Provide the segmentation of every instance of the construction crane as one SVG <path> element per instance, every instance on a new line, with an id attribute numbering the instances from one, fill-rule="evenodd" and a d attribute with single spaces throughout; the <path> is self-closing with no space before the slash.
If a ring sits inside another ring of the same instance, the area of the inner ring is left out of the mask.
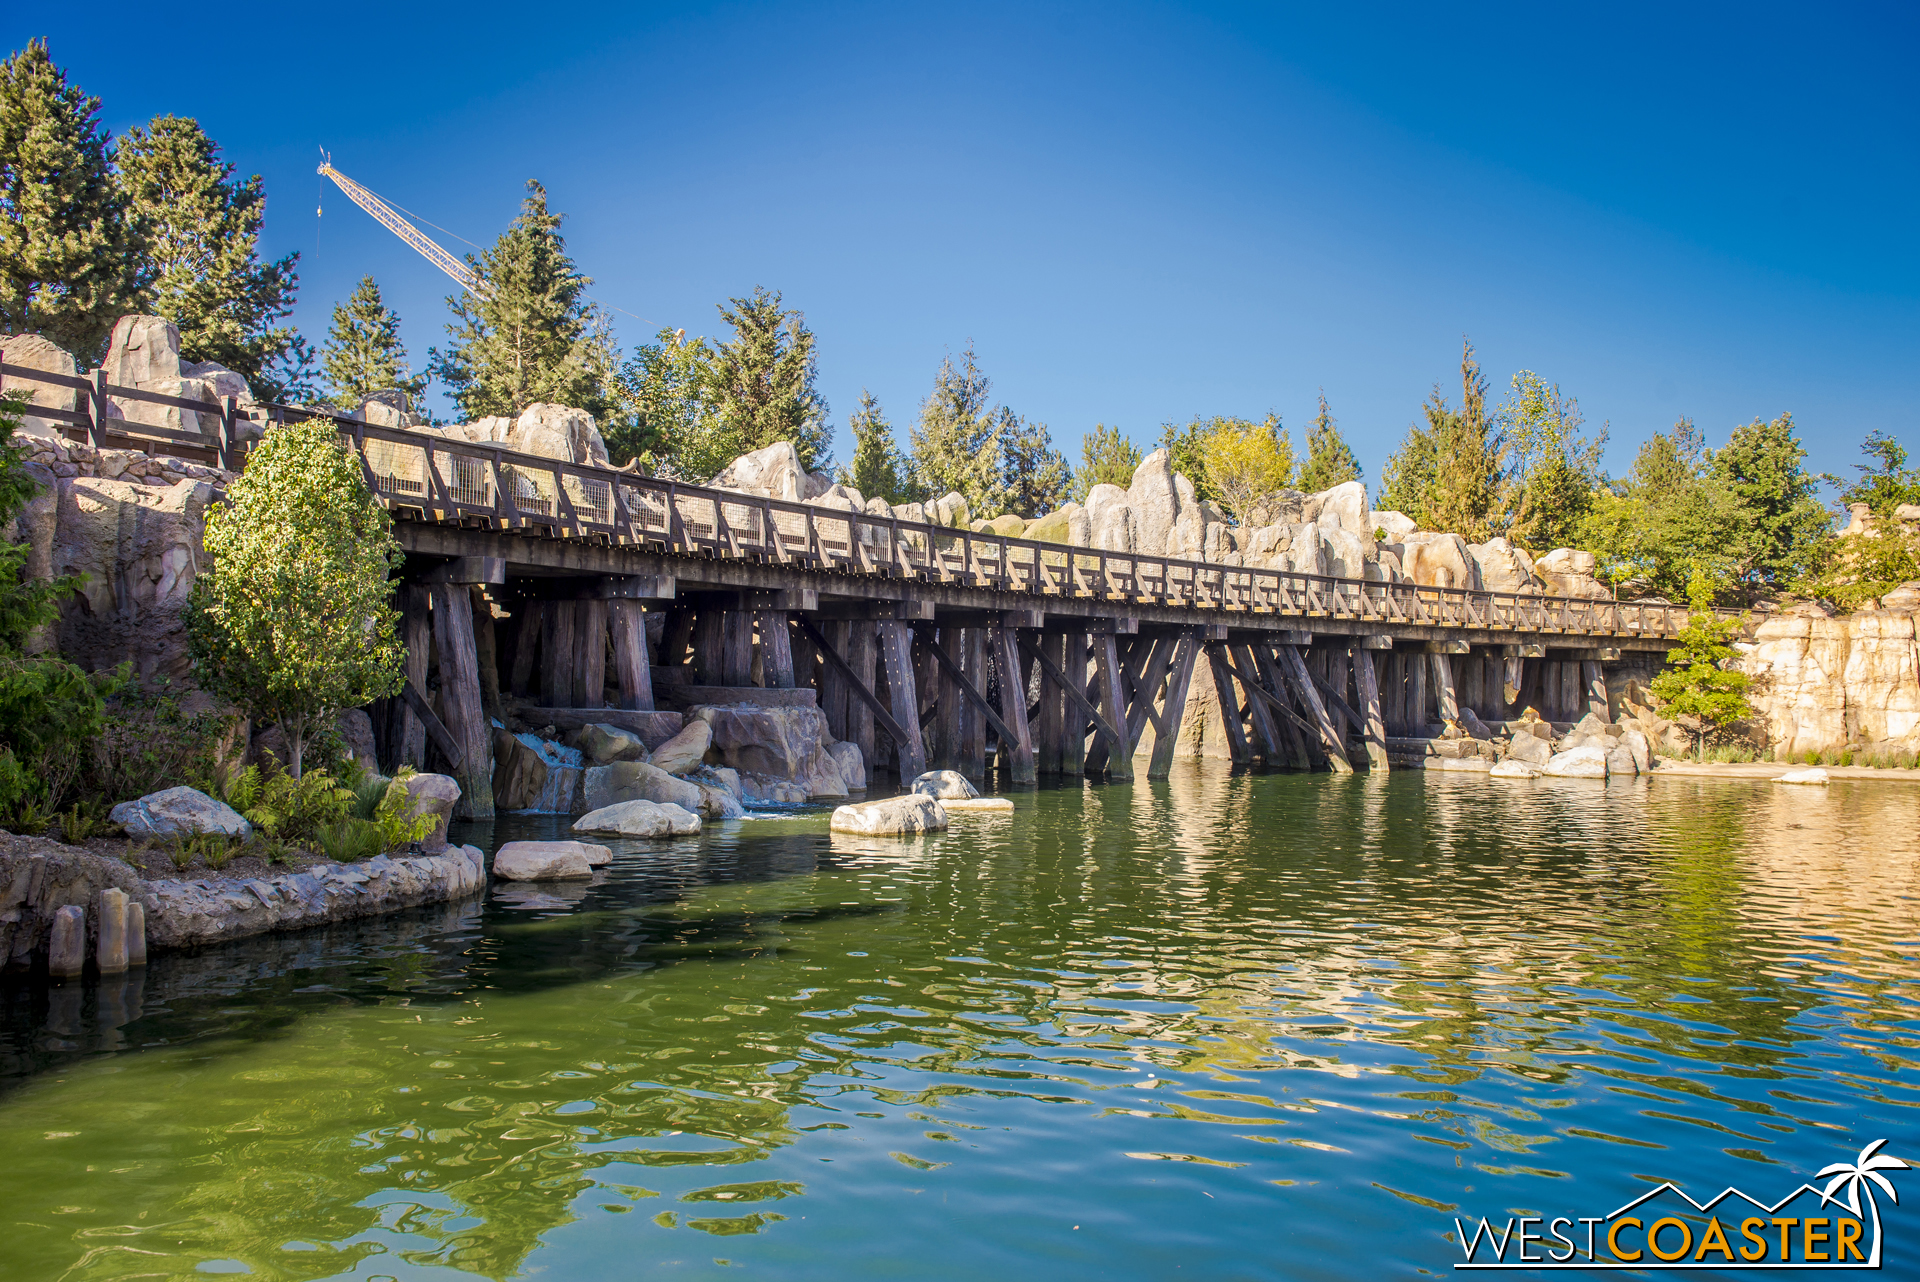
<path id="1" fill-rule="evenodd" d="M 333 167 L 329 157 L 323 152 L 324 161 L 316 172 L 329 179 L 355 203 L 374 217 L 469 292 L 482 299 L 490 298 L 491 290 L 473 269 L 425 235 L 376 195 Z"/>

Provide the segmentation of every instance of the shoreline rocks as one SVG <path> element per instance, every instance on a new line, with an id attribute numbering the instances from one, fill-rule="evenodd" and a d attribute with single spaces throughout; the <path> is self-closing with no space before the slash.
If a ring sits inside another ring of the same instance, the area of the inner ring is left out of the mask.
<path id="1" fill-rule="evenodd" d="M 924 794 L 908 794 L 904 796 L 840 806 L 832 814 L 829 826 L 832 832 L 859 835 L 914 835 L 943 830 L 948 827 L 947 813 L 940 802 Z"/>

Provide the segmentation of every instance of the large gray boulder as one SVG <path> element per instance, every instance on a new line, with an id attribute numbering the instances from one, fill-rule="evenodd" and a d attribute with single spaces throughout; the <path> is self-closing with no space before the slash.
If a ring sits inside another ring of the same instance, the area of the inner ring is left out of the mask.
<path id="1" fill-rule="evenodd" d="M 668 774 L 683 774 L 699 766 L 713 743 L 714 733 L 712 725 L 699 719 L 688 719 L 681 730 L 653 751 L 646 759 Z"/>
<path id="2" fill-rule="evenodd" d="M 830 482 L 824 482 L 805 470 L 791 441 L 781 441 L 737 458 L 714 478 L 711 485 L 794 502 L 803 502 L 817 497 L 829 488 Z"/>
<path id="3" fill-rule="evenodd" d="M 75 377 L 78 371 L 74 357 L 40 334 L 0 335 L 0 353 L 7 364 L 21 366 L 58 376 Z M 63 410 L 73 410 L 76 392 L 70 387 L 28 382 L 16 378 L 8 381 L 7 390 L 11 392 L 25 391 L 30 394 L 29 406 Z M 62 425 L 54 419 L 34 416 L 30 413 L 24 417 L 20 430 L 23 434 L 52 438 L 62 438 Z"/>
<path id="4" fill-rule="evenodd" d="M 1129 553 L 1138 551 L 1135 516 L 1128 500 L 1128 492 L 1117 486 L 1102 483 L 1091 488 L 1084 505 L 1089 519 L 1091 546 L 1107 550 Z"/>
<path id="5" fill-rule="evenodd" d="M 701 722 L 711 727 L 711 746 L 728 766 L 742 772 L 791 780 L 806 787 L 812 797 L 830 798 L 847 796 L 847 780 L 826 747 L 831 741 L 824 713 L 816 707 L 766 707 L 752 704 L 701 705 L 690 710 L 688 727 Z"/>
<path id="6" fill-rule="evenodd" d="M 1141 551 L 1156 554 L 1164 553 L 1180 513 L 1181 502 L 1168 450 L 1164 448 L 1151 452 L 1136 468 L 1127 492 L 1129 505 L 1135 517 L 1137 545 Z"/>
<path id="7" fill-rule="evenodd" d="M 836 741 L 826 744 L 825 752 L 837 767 L 847 791 L 864 791 L 869 784 L 865 760 L 858 745 L 848 741 Z"/>
<path id="8" fill-rule="evenodd" d="M 696 783 L 701 795 L 700 813 L 708 818 L 724 820 L 742 818 L 745 813 L 744 805 L 733 793 L 725 788 L 705 783 Z"/>
<path id="9" fill-rule="evenodd" d="M 1549 742 L 1529 733 L 1513 735 L 1505 754 L 1507 759 L 1521 761 L 1537 767 L 1544 767 L 1554 754 Z"/>
<path id="10" fill-rule="evenodd" d="M 1368 523 L 1371 514 L 1364 483 L 1354 479 L 1311 496 L 1305 510 L 1313 510 L 1317 499 L 1316 524 L 1327 530 L 1340 529 L 1371 538 L 1374 528 Z"/>
<path id="11" fill-rule="evenodd" d="M 108 383 L 122 386 L 145 387 L 182 378 L 181 341 L 178 329 L 172 322 L 158 316 L 126 315 L 117 320 L 111 333 L 107 355 L 102 364 Z"/>
<path id="12" fill-rule="evenodd" d="M 905 796 L 840 806 L 832 814 L 829 825 L 832 831 L 860 835 L 908 835 L 943 830 L 948 826 L 947 814 L 939 801 L 921 794 L 910 794 Z"/>
<path id="13" fill-rule="evenodd" d="M 652 764 L 640 762 L 618 762 L 584 771 L 582 791 L 583 810 L 593 812 L 620 802 L 637 800 L 671 803 L 692 811 L 700 811 L 704 796 L 699 785 L 674 777 Z"/>
<path id="14" fill-rule="evenodd" d="M 190 787 L 176 786 L 113 806 L 109 815 L 111 821 L 121 825 L 130 837 L 137 839 L 213 834 L 220 834 L 245 840 L 253 835 L 252 824 L 226 804 Z"/>
<path id="15" fill-rule="evenodd" d="M 1586 746 L 1555 754 L 1548 761 L 1542 769 L 1543 774 L 1554 777 L 1589 778 L 1605 779 L 1608 774 L 1608 755 L 1606 750 L 1597 746 Z"/>
<path id="16" fill-rule="evenodd" d="M 605 765 L 618 761 L 650 761 L 650 755 L 643 741 L 630 731 L 615 726 L 598 723 L 589 723 L 581 728 L 575 737 L 576 746 L 581 750 L 584 763 L 591 766 Z"/>
<path id="17" fill-rule="evenodd" d="M 191 680 L 183 613 L 200 562 L 205 513 L 215 491 L 204 481 L 186 479 L 168 487 L 84 476 L 58 480 L 54 493 L 21 518 L 33 547 L 28 571 L 52 576 L 85 575 L 81 589 L 63 603 L 55 630 L 61 655 L 86 668 L 100 670 L 128 661 L 141 677 L 166 677 L 183 686 Z"/>
<path id="18" fill-rule="evenodd" d="M 1486 591 L 1521 594 L 1538 593 L 1538 587 L 1533 574 L 1533 564 L 1526 554 L 1502 537 L 1496 537 L 1483 544 L 1468 545 L 1468 550 L 1477 565 L 1482 586 Z"/>
<path id="19" fill-rule="evenodd" d="M 980 795 L 971 783 L 961 773 L 951 770 L 940 770 L 925 773 L 914 779 L 909 792 L 939 800 L 976 798 Z"/>
<path id="20" fill-rule="evenodd" d="M 1376 510 L 1369 514 L 1368 523 L 1371 528 L 1367 531 L 1377 537 L 1384 532 L 1384 542 L 1402 542 L 1419 528 L 1416 521 L 1400 512 L 1393 510 Z"/>
<path id="21" fill-rule="evenodd" d="M 407 813 L 413 818 L 431 813 L 435 820 L 434 828 L 421 843 L 424 854 L 439 854 L 448 848 L 447 834 L 449 821 L 455 804 L 461 796 L 461 790 L 455 779 L 443 774 L 415 774 L 400 781 L 412 799 Z"/>
<path id="22" fill-rule="evenodd" d="M 498 727 L 493 734 L 494 766 L 492 776 L 492 787 L 496 808 L 501 811 L 527 810 L 535 806 L 545 791 L 550 772 L 549 766 L 542 756 L 512 733 Z"/>
<path id="23" fill-rule="evenodd" d="M 592 843 L 562 840 L 558 841 L 516 841 L 503 844 L 495 853 L 496 864 L 502 856 L 511 855 L 528 859 L 551 855 L 579 854 L 590 868 L 607 866 L 612 862 L 613 852 L 609 847 Z"/>
<path id="24" fill-rule="evenodd" d="M 1594 553 L 1568 548 L 1555 548 L 1539 557 L 1536 563 L 1538 569 L 1545 574 L 1591 576 L 1595 574 L 1597 567 L 1597 558 Z"/>
<path id="25" fill-rule="evenodd" d="M 1475 590 L 1480 588 L 1478 565 L 1464 539 L 1453 533 L 1431 533 L 1411 536 L 1396 546 L 1403 572 L 1417 585 Z"/>
<path id="26" fill-rule="evenodd" d="M 698 834 L 703 824 L 698 814 L 674 803 L 656 803 L 643 800 L 631 800 L 595 809 L 574 822 L 572 827 L 575 832 L 605 834 L 644 838 L 661 838 L 670 836 Z"/>
<path id="27" fill-rule="evenodd" d="M 532 842 L 509 842 L 495 852 L 492 869 L 494 877 L 514 881 L 531 881 L 585 879 L 592 877 L 592 869 L 580 842 Z"/>

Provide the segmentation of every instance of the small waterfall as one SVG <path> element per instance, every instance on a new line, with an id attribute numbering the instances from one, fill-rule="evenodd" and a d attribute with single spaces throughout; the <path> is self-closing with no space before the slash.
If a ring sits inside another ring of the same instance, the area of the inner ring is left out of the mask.
<path id="1" fill-rule="evenodd" d="M 578 794 L 583 767 L 582 755 L 579 749 L 566 747 L 556 742 L 542 739 L 532 733 L 521 733 L 515 736 L 525 745 L 540 755 L 548 768 L 547 783 L 530 811 L 534 812 L 566 814 L 570 812 L 574 797 Z"/>

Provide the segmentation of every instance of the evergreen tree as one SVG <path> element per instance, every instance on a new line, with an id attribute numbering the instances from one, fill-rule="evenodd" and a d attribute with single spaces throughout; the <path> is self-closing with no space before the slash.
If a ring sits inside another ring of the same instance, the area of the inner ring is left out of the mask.
<path id="1" fill-rule="evenodd" d="M 1186 424 L 1163 423 L 1160 447 L 1168 451 L 1171 470 L 1176 474 L 1185 475 L 1193 485 L 1198 498 L 1217 502 L 1220 498 L 1208 479 L 1205 454 L 1207 437 L 1216 428 L 1226 422 L 1242 423 L 1246 420 L 1229 420 L 1219 416 L 1204 418 L 1197 415 Z"/>
<path id="2" fill-rule="evenodd" d="M 1920 503 L 1920 469 L 1906 469 L 1908 453 L 1897 441 L 1877 429 L 1867 435 L 1862 451 L 1872 462 L 1853 465 L 1861 475 L 1849 484 L 1837 476 L 1827 475 L 1822 478 L 1840 490 L 1839 502 L 1844 506 L 1865 502 L 1877 516 L 1889 519 L 1900 505 Z"/>
<path id="3" fill-rule="evenodd" d="M 484 299 L 465 292 L 447 299 L 456 319 L 446 327 L 452 341 L 444 353 L 434 350 L 428 372 L 446 385 L 465 418 L 516 414 L 533 403 L 555 403 L 584 409 L 600 418 L 608 412 L 614 360 L 607 319 L 583 292 L 593 281 L 578 271 L 558 230 L 564 216 L 549 212 L 545 189 L 531 180 L 519 215 L 491 249 L 467 261 L 490 288 Z"/>
<path id="4" fill-rule="evenodd" d="M 909 461 L 898 447 L 891 424 L 886 419 L 879 403 L 869 390 L 862 388 L 858 410 L 850 418 L 850 428 L 856 442 L 851 465 L 841 469 L 837 477 L 840 483 L 856 489 L 866 498 L 880 497 L 891 505 L 918 500 L 923 496 L 911 485 Z"/>
<path id="5" fill-rule="evenodd" d="M 1435 480 L 1437 468 L 1433 433 L 1426 427 L 1416 423 L 1411 425 L 1399 448 L 1387 458 L 1382 469 L 1382 484 L 1378 502 L 1382 511 L 1398 511 L 1415 521 L 1420 528 L 1430 528 L 1427 515 L 1429 499 Z M 1439 397 L 1437 388 L 1433 396 Z"/>
<path id="6" fill-rule="evenodd" d="M 1301 469 L 1296 487 L 1310 493 L 1318 493 L 1348 481 L 1360 479 L 1363 473 L 1360 464 L 1338 429 L 1322 389 L 1319 396 L 1318 411 L 1307 437 L 1307 458 Z"/>
<path id="7" fill-rule="evenodd" d="M 1471 344 L 1464 342 L 1461 368 L 1462 404 L 1458 411 L 1449 409 L 1437 387 L 1425 408 L 1432 440 L 1433 480 L 1424 497 L 1424 514 L 1416 518 L 1424 528 L 1457 533 L 1471 543 L 1483 542 L 1497 532 L 1501 492 L 1506 476 L 1506 444 L 1498 426 L 1488 414 L 1486 404 L 1487 384 L 1480 372 Z"/>
<path id="8" fill-rule="evenodd" d="M 1767 422 L 1759 420 L 1735 429 L 1727 445 L 1712 454 L 1710 467 L 1715 478 L 1726 490 L 1737 513 L 1733 544 L 1735 583 L 1750 596 L 1778 590 L 1805 574 L 1832 521 L 1815 494 L 1818 479 L 1804 469 L 1805 450 L 1795 435 L 1790 413 Z"/>
<path id="9" fill-rule="evenodd" d="M 1688 594 L 1692 608 L 1687 625 L 1678 635 L 1679 644 L 1666 654 L 1667 666 L 1651 683 L 1652 692 L 1661 702 L 1661 710 L 1672 719 L 1687 718 L 1695 723 L 1698 754 L 1703 760 L 1705 739 L 1714 730 L 1754 714 L 1745 694 L 1749 681 L 1747 674 L 1729 666 L 1737 654 L 1731 643 L 1745 625 L 1746 618 L 1723 617 L 1714 611 L 1715 586 L 1706 572 L 1696 569 L 1690 578 Z"/>
<path id="10" fill-rule="evenodd" d="M 400 389 L 413 399 L 421 395 L 427 381 L 424 375 L 411 375 L 399 331 L 400 318 L 385 305 L 374 277 L 364 275 L 347 302 L 334 306 L 330 333 L 322 349 L 324 371 L 334 404 L 350 409 L 357 407 L 367 394 L 386 389 Z"/>
<path id="11" fill-rule="evenodd" d="M 816 341 L 799 310 L 782 311 L 780 294 L 757 286 L 750 297 L 730 299 L 732 310 L 722 305 L 720 315 L 733 329 L 733 336 L 718 348 L 711 372 L 718 416 L 728 439 L 726 447 L 735 457 L 781 441 L 792 441 L 804 467 L 823 470 L 831 465 L 831 434 L 826 403 L 817 391 Z"/>
<path id="12" fill-rule="evenodd" d="M 0 332 L 41 334 L 76 355 L 83 366 L 99 358 L 116 317 L 129 308 L 143 284 L 139 258 L 131 252 L 124 198 L 110 171 L 108 135 L 97 127 L 99 100 L 68 84 L 65 71 L 52 63 L 44 40 L 35 40 L 0 64 Z"/>
<path id="13" fill-rule="evenodd" d="M 919 420 L 911 431 L 913 480 L 919 489 L 933 498 L 957 491 L 966 498 L 970 511 L 979 514 L 1007 511 L 1007 496 L 1001 477 L 1002 434 L 1005 424 L 989 405 L 990 381 L 978 367 L 971 340 L 965 349 L 957 368 L 951 356 L 944 357 L 932 391 L 921 404 Z"/>
<path id="14" fill-rule="evenodd" d="M 1521 545 L 1541 552 L 1573 543 L 1579 536 L 1599 482 L 1599 459 L 1608 433 L 1604 426 L 1592 440 L 1578 435 L 1584 420 L 1576 400 L 1562 395 L 1557 385 L 1549 385 L 1538 374 L 1523 369 L 1512 378 L 1510 398 L 1500 407 L 1514 455 L 1513 483 L 1509 488 L 1509 536 Z"/>
<path id="15" fill-rule="evenodd" d="M 1053 447 L 1046 424 L 1029 422 L 1003 406 L 997 411 L 1001 449 L 1001 486 L 1007 498 L 1003 510 L 1030 519 L 1054 510 L 1067 502 L 1074 478 L 1066 458 Z M 981 511 L 980 516 L 997 515 Z"/>
<path id="16" fill-rule="evenodd" d="M 258 260 L 258 240 L 266 206 L 263 182 L 259 175 L 237 181 L 233 164 L 219 160 L 219 149 L 194 120 L 162 115 L 146 129 L 134 128 L 116 149 L 120 183 L 126 195 L 129 218 L 151 273 L 141 306 L 173 322 L 180 331 L 183 358 L 215 362 L 244 375 L 263 399 L 282 400 L 292 395 L 310 395 L 311 351 L 293 328 L 274 323 L 290 314 L 297 293 L 296 252 L 268 264 Z"/>
<path id="17" fill-rule="evenodd" d="M 1123 488 L 1129 488 L 1134 473 L 1142 460 L 1142 452 L 1115 428 L 1097 423 L 1095 429 L 1083 437 L 1083 465 L 1074 473 L 1073 494 L 1075 501 L 1084 502 L 1092 487 L 1099 484 L 1111 484 Z"/>
<path id="18" fill-rule="evenodd" d="M 602 432 L 611 460 L 620 466 L 635 459 L 648 469 L 704 482 L 731 460 L 719 422 L 714 391 L 714 350 L 703 337 L 687 338 L 684 330 L 661 328 L 654 343 L 640 345 L 622 367 L 614 383 L 620 410 L 609 416 Z"/>

